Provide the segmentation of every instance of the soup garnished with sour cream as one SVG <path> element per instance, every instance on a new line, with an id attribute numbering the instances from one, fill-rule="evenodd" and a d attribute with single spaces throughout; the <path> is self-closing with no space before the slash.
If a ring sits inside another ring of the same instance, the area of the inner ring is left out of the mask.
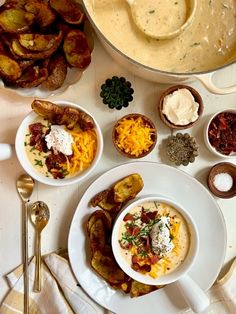
<path id="1" fill-rule="evenodd" d="M 130 266 L 136 271 L 150 276 L 155 279 L 173 271 L 182 263 L 187 256 L 190 244 L 190 235 L 187 223 L 183 216 L 173 207 L 168 204 L 156 201 L 147 201 L 136 206 L 129 211 L 124 217 L 119 230 L 119 240 L 121 252 L 123 257 Z"/>

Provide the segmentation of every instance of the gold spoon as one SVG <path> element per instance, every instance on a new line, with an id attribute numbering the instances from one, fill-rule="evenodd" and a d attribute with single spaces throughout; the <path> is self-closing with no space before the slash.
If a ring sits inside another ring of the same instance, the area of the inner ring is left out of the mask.
<path id="1" fill-rule="evenodd" d="M 36 292 L 40 292 L 41 290 L 41 233 L 47 224 L 49 220 L 50 216 L 49 208 L 48 207 L 45 203 L 41 201 L 36 201 L 38 202 L 33 203 L 30 210 L 30 214 L 31 220 L 36 230 L 36 263 L 34 287 L 34 291 Z"/>
<path id="2" fill-rule="evenodd" d="M 34 187 L 34 180 L 27 174 L 22 174 L 17 180 L 17 190 L 23 202 L 24 207 L 23 208 L 23 249 L 24 271 L 24 313 L 27 314 L 29 313 L 29 295 L 28 274 L 28 203 Z"/>

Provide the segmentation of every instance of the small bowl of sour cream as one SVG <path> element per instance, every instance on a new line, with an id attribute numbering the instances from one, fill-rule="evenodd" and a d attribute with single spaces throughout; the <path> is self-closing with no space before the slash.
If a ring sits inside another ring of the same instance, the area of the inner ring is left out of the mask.
<path id="1" fill-rule="evenodd" d="M 203 112 L 203 102 L 202 98 L 198 92 L 193 88 L 189 86 L 185 85 L 174 85 L 163 91 L 160 97 L 158 107 L 158 111 L 161 119 L 164 124 L 173 129 L 179 129 L 177 130 L 186 129 L 192 127 L 199 119 Z"/>
<path id="2" fill-rule="evenodd" d="M 236 196 L 236 167 L 234 164 L 227 162 L 222 162 L 213 166 L 208 174 L 207 183 L 210 190 L 214 195 L 220 198 L 231 198 L 235 196 Z"/>
<path id="3" fill-rule="evenodd" d="M 31 106 L 33 110 L 24 119 L 18 128 L 15 140 L 15 148 L 18 159 L 25 171 L 36 180 L 47 185 L 58 186 L 63 186 L 77 183 L 86 178 L 96 167 L 101 157 L 103 149 L 103 136 L 100 128 L 93 116 L 79 105 L 66 101 L 55 101 L 54 103 L 41 100 L 34 100 Z"/>
<path id="4" fill-rule="evenodd" d="M 119 215 L 114 225 L 112 235 L 112 247 L 115 258 L 122 270 L 132 278 L 143 283 L 153 285 L 160 285 L 172 283 L 188 272 L 193 264 L 198 252 L 198 234 L 196 226 L 193 220 L 187 211 L 181 206 L 172 200 L 162 196 L 153 195 L 140 198 L 128 205 Z"/>

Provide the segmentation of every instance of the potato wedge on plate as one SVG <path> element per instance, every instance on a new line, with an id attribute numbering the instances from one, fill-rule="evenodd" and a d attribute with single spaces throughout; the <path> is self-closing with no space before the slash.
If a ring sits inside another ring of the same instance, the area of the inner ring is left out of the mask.
<path id="1" fill-rule="evenodd" d="M 73 0 L 50 0 L 50 4 L 53 9 L 58 12 L 61 16 L 67 23 L 74 24 L 81 24 L 84 19 L 84 13 L 80 4 L 79 4 Z"/>
<path id="2" fill-rule="evenodd" d="M 113 194 L 112 189 L 107 189 L 95 195 L 91 200 L 91 205 L 94 207 L 98 206 L 99 207 L 104 210 L 111 212 L 116 212 L 120 211 L 122 204 L 123 203 L 115 203 L 113 199 L 112 194 Z"/>
<path id="3" fill-rule="evenodd" d="M 0 75 L 5 79 L 10 80 L 14 80 L 18 79 L 21 75 L 22 74 L 22 70 L 19 64 L 13 59 L 3 54 L 0 54 Z"/>
<path id="4" fill-rule="evenodd" d="M 51 34 L 47 35 L 43 34 L 29 33 L 25 33 L 27 34 L 21 34 L 19 35 L 18 40 L 21 46 L 29 50 L 40 52 L 38 51 L 45 51 L 52 48 L 53 46 L 57 46 L 58 36 L 59 35 Z"/>
<path id="5" fill-rule="evenodd" d="M 67 64 L 64 55 L 58 53 L 58 54 L 52 56 L 49 61 L 47 66 L 48 74 L 49 74 L 47 79 L 43 82 L 42 86 L 49 90 L 55 90 L 61 87 L 63 84 L 65 80 L 67 73 Z"/>
<path id="6" fill-rule="evenodd" d="M 99 250 L 94 252 L 91 262 L 91 265 L 94 270 L 108 282 L 112 284 L 119 284 L 126 281 L 128 277 L 127 276 L 119 267 L 114 258 L 111 251 L 107 253 L 108 252 L 103 253 L 105 252 Z"/>
<path id="7" fill-rule="evenodd" d="M 23 73 L 21 77 L 14 81 L 13 85 L 23 88 L 28 88 L 35 87 L 39 85 L 44 81 L 47 79 L 48 73 L 46 68 L 41 68 L 38 66 L 34 66 L 32 67 L 28 67 Z"/>
<path id="8" fill-rule="evenodd" d="M 67 61 L 68 62 L 70 66 L 80 68 L 80 69 L 84 69 L 90 64 L 91 60 L 91 52 L 87 42 L 86 37 L 82 31 L 78 30 L 73 30 L 68 33 L 67 34 L 64 40 L 63 47 Z"/>
<path id="9" fill-rule="evenodd" d="M 21 9 L 17 9 L 13 8 L 12 9 L 8 9 L 4 10 L 0 13 L 0 25 L 2 29 L 6 32 L 11 33 L 18 33 L 23 32 L 28 30 L 30 25 L 34 22 L 34 14 L 25 11 Z"/>
<path id="10" fill-rule="evenodd" d="M 141 191 L 144 185 L 143 181 L 140 175 L 136 173 L 128 176 L 118 182 L 113 186 L 114 200 L 115 202 L 120 203 L 126 202 L 131 199 L 135 198 L 137 194 Z"/>
<path id="11" fill-rule="evenodd" d="M 158 286 L 148 285 L 135 281 L 137 280 L 132 280 L 131 285 L 130 293 L 131 297 L 138 297 L 144 295 L 161 288 L 163 286 Z"/>
<path id="12" fill-rule="evenodd" d="M 11 49 L 15 55 L 16 55 L 20 58 L 25 59 L 31 59 L 36 60 L 45 59 L 49 57 L 56 51 L 60 44 L 62 40 L 62 32 L 60 31 L 53 42 L 53 45 L 49 49 L 41 51 L 32 51 L 28 49 L 27 49 L 20 44 L 19 40 L 15 39 L 13 39 L 11 45 Z"/>
<path id="13" fill-rule="evenodd" d="M 48 4 L 46 1 L 38 0 L 29 0 L 31 1 L 26 1 L 26 3 L 24 7 L 27 11 L 34 14 L 36 23 L 41 27 L 39 28 L 45 28 L 49 26 L 54 22 L 56 18 L 56 14 Z M 61 0 L 57 1 L 60 2 L 60 1 Z"/>

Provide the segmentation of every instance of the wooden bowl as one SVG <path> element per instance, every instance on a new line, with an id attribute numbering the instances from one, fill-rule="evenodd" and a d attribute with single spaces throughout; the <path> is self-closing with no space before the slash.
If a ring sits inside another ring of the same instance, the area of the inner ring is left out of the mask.
<path id="1" fill-rule="evenodd" d="M 231 198 L 235 196 L 236 196 L 236 167 L 234 164 L 226 162 L 222 162 L 217 164 L 212 167 L 208 175 L 207 182 L 209 188 L 212 193 L 216 196 L 220 198 Z M 215 186 L 213 182 L 214 182 L 214 177 L 220 173 L 228 173 L 233 179 L 233 185 L 231 189 L 227 191 L 223 192 L 218 190 Z"/>
<path id="2" fill-rule="evenodd" d="M 112 133 L 112 140 L 115 147 L 121 155 L 132 159 L 136 159 L 144 157 L 150 153 L 154 148 L 156 144 L 157 140 L 157 133 L 156 128 L 153 122 L 147 117 L 141 114 L 135 113 L 131 114 L 129 114 L 124 116 L 116 122 L 116 123 L 113 128 Z M 150 126 L 151 128 L 155 130 L 152 136 L 153 144 L 149 147 L 148 151 L 145 151 L 139 155 L 138 156 L 132 155 L 119 148 L 116 141 L 117 137 L 117 132 L 116 130 L 120 121 L 126 119 L 130 119 L 132 118 L 136 119 L 138 118 L 141 117 L 145 123 L 146 124 Z"/>
<path id="3" fill-rule="evenodd" d="M 186 129 L 192 127 L 199 119 L 203 112 L 203 102 L 202 98 L 198 92 L 193 88 L 189 86 L 185 85 L 174 85 L 163 91 L 161 95 L 159 100 L 158 109 L 159 115 L 163 123 L 167 125 L 169 127 L 173 129 L 179 129 L 177 130 Z M 174 124 L 170 121 L 168 119 L 164 113 L 162 112 L 163 108 L 163 102 L 165 97 L 170 94 L 174 92 L 179 89 L 182 89 L 185 88 L 189 90 L 193 96 L 196 102 L 198 102 L 199 106 L 198 112 L 198 116 L 197 120 L 186 125 L 178 125 Z"/>

